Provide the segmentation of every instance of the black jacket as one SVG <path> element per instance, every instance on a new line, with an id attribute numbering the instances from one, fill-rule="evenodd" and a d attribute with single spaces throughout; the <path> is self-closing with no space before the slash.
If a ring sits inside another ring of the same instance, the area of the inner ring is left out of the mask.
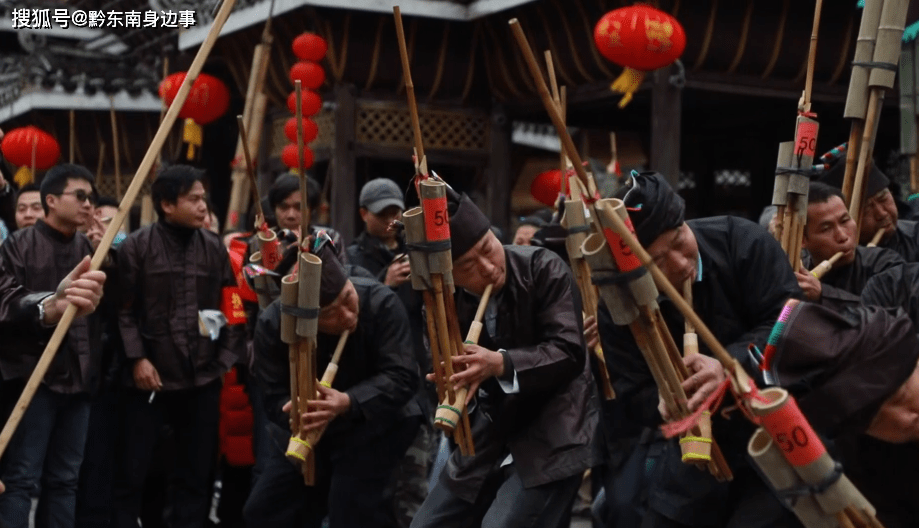
<path id="1" fill-rule="evenodd" d="M 119 322 L 126 357 L 125 384 L 133 386 L 132 365 L 134 360 L 148 358 L 157 370 L 164 389 L 173 390 L 202 386 L 220 377 L 232 367 L 245 353 L 245 330 L 243 325 L 224 326 L 215 342 L 199 333 L 198 312 L 205 309 L 221 310 L 222 288 L 236 285 L 227 252 L 218 236 L 204 229 L 189 229 L 172 226 L 162 220 L 128 235 L 117 251 L 122 300 Z"/>
<path id="2" fill-rule="evenodd" d="M 394 423 L 404 418 L 421 416 L 420 409 L 412 398 L 417 389 L 420 373 L 410 350 L 409 331 L 404 308 L 390 289 L 373 280 L 351 275 L 350 279 L 359 297 L 359 321 L 356 331 L 350 335 L 340 360 L 338 373 L 332 385 L 335 389 L 348 394 L 352 402 L 351 412 L 333 419 L 319 444 L 321 449 L 364 447 L 393 428 Z M 271 422 L 270 429 L 280 449 L 285 450 L 290 435 L 288 417 L 281 409 L 290 398 L 290 379 L 289 346 L 280 340 L 280 303 L 275 301 L 259 315 L 254 341 L 255 355 L 254 370 L 257 381 L 264 391 L 265 410 Z M 317 366 L 320 377 L 328 364 L 339 337 L 320 333 L 317 339 Z"/>
<path id="3" fill-rule="evenodd" d="M 758 224 L 737 217 L 716 217 L 687 221 L 697 241 L 701 263 L 702 279 L 692 285 L 694 310 L 732 356 L 755 378 L 759 378 L 758 368 L 747 352 L 749 344 L 754 343 L 762 350 L 786 300 L 803 296 L 784 252 L 772 236 Z M 672 439 L 665 444 L 663 453 L 657 462 L 649 495 L 649 505 L 656 511 L 688 525 L 719 525 L 735 505 L 728 499 L 732 483 L 719 483 L 709 474 L 681 461 L 678 439 Z M 626 420 L 656 429 L 663 422 L 658 411 L 658 388 L 628 326 L 614 326 L 605 305 L 600 304 L 600 330 L 610 375 Z M 749 465 L 746 459 L 746 444 L 755 428 L 739 415 L 728 421 L 715 416 L 712 432 L 733 471 Z M 673 337 L 679 346 L 684 330 L 684 317 L 667 297 L 658 298 L 661 312 Z M 700 340 L 700 353 L 712 356 L 707 346 Z M 776 499 L 775 508 L 781 508 Z"/>
<path id="4" fill-rule="evenodd" d="M 889 249 L 898 253 L 907 262 L 919 262 L 919 223 L 912 220 L 898 220 L 895 232 L 890 238 L 878 246 Z"/>
<path id="5" fill-rule="evenodd" d="M 902 266 L 905 262 L 901 256 L 892 250 L 878 247 L 871 247 L 857 246 L 854 260 L 851 264 L 839 267 L 834 267 L 821 278 L 821 295 L 820 304 L 839 310 L 850 304 L 858 302 L 858 297 L 871 277 L 888 270 Z M 807 269 L 812 269 L 817 263 L 813 263 L 807 255 L 802 262 Z"/>
<path id="6" fill-rule="evenodd" d="M 20 285 L 35 291 L 54 291 L 60 282 L 86 256 L 92 254 L 91 243 L 81 232 L 68 236 L 52 228 L 41 219 L 35 225 L 15 232 L 0 248 L 0 254 L 8 270 Z M 99 377 L 101 342 L 101 330 L 99 317 L 95 314 L 74 320 L 44 379 L 45 384 L 53 391 L 67 394 L 92 392 L 96 389 Z M 10 339 L 0 349 L 0 370 L 5 380 L 29 377 L 46 345 L 49 335 L 36 339 L 35 333 L 25 328 L 9 328 Z"/>
<path id="7" fill-rule="evenodd" d="M 491 337 L 486 320 L 478 344 L 491 350 L 506 349 L 519 383 L 519 393 L 506 395 L 493 377 L 480 386 L 475 408 L 470 414 L 476 453 L 474 457 L 464 457 L 455 449 L 441 477 L 455 494 L 468 501 L 474 501 L 486 477 L 510 454 L 520 477 L 527 488 L 542 485 L 579 474 L 600 462 L 597 433 L 599 418 L 599 399 L 585 351 L 580 307 L 573 300 L 574 283 L 567 265 L 555 254 L 545 249 L 527 246 L 504 246 L 506 261 L 506 283 L 492 298 L 496 304 L 495 335 Z M 456 308 L 461 329 L 465 330 L 473 320 L 479 299 L 459 288 L 456 295 Z"/>

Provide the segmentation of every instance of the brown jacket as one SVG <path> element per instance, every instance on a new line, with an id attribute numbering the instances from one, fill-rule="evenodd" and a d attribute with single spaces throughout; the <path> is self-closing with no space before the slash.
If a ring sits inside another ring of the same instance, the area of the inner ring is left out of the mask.
<path id="1" fill-rule="evenodd" d="M 9 273 L 24 287 L 34 291 L 54 291 L 62 279 L 87 255 L 92 255 L 91 243 L 81 232 L 68 237 L 40 220 L 33 226 L 17 231 L 0 247 L 0 254 Z M 101 352 L 101 328 L 96 314 L 74 320 L 44 379 L 45 384 L 53 391 L 68 394 L 93 392 L 98 383 Z M 33 328 L 11 326 L 4 333 L 4 344 L 0 349 L 0 372 L 5 380 L 30 377 L 51 333 L 37 338 Z"/>
<path id="2" fill-rule="evenodd" d="M 542 485 L 576 475 L 601 462 L 596 435 L 599 422 L 599 401 L 582 337 L 581 310 L 572 297 L 573 281 L 567 265 L 556 255 L 545 249 L 525 246 L 504 246 L 506 261 L 506 283 L 493 297 L 497 304 L 494 337 L 490 335 L 487 313 L 479 345 L 492 350 L 505 349 L 517 376 L 519 393 L 506 395 L 494 378 L 485 381 L 478 392 L 477 406 L 470 415 L 476 451 L 475 457 L 463 457 L 456 448 L 446 467 L 447 485 L 453 492 L 468 501 L 474 501 L 486 477 L 510 454 L 526 488 Z M 457 313 L 461 328 L 467 329 L 473 318 L 479 300 L 462 290 L 457 291 Z M 514 373 L 506 373 L 510 382 Z"/>
<path id="3" fill-rule="evenodd" d="M 221 308 L 222 288 L 236 285 L 227 252 L 218 236 L 204 229 L 190 229 L 170 225 L 161 220 L 129 235 L 117 250 L 122 299 L 119 324 L 128 365 L 125 370 L 127 386 L 133 386 L 132 365 L 135 360 L 148 358 L 157 370 L 164 390 L 180 390 L 204 385 L 223 375 L 245 354 L 244 325 L 224 326 L 216 342 L 199 334 L 198 310 Z"/>

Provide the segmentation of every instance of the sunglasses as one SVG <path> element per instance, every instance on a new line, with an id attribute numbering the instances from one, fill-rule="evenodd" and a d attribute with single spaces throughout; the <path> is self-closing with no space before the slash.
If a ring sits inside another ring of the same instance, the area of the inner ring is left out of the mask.
<path id="1" fill-rule="evenodd" d="M 80 189 L 75 191 L 69 192 L 61 192 L 60 195 L 70 195 L 74 196 L 78 202 L 90 201 L 90 204 L 95 204 L 95 194 L 91 192 L 87 192 L 84 190 Z"/>

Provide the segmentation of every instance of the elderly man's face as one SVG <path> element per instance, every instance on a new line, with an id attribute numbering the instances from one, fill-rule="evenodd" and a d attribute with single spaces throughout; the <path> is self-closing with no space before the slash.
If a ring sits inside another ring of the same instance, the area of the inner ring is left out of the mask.
<path id="1" fill-rule="evenodd" d="M 893 443 L 902 443 L 919 441 L 919 365 L 911 375 L 897 391 L 886 400 L 873 419 L 866 432 L 869 435 L 881 440 Z"/>
<path id="2" fill-rule="evenodd" d="M 688 280 L 693 280 L 697 277 L 698 247 L 694 234 L 685 222 L 678 227 L 666 231 L 659 236 L 646 249 L 656 265 L 662 271 L 669 281 L 678 291 L 682 291 L 683 284 Z"/>
<path id="3" fill-rule="evenodd" d="M 515 233 L 513 244 L 516 245 L 531 245 L 531 240 L 538 229 L 537 227 L 529 224 L 523 224 L 518 227 Z"/>
<path id="4" fill-rule="evenodd" d="M 506 261 L 503 247 L 490 230 L 475 245 L 454 262 L 453 275 L 455 284 L 466 289 L 476 295 L 482 295 L 487 285 L 492 283 L 494 292 L 498 291 L 504 284 L 506 277 Z"/>
<path id="5" fill-rule="evenodd" d="M 889 238 L 895 232 L 898 219 L 898 213 L 894 199 L 889 189 L 885 188 L 865 201 L 861 216 L 860 231 L 860 243 L 867 245 L 881 228 L 885 231 L 882 240 Z"/>

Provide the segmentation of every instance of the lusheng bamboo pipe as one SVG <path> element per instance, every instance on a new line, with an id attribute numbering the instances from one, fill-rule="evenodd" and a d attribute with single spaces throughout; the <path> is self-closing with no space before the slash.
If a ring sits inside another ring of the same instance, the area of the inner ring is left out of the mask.
<path id="1" fill-rule="evenodd" d="M 420 127 L 420 123 L 413 85 L 407 48 L 402 21 L 400 6 L 394 6 L 393 10 L 400 55 L 403 71 L 403 78 L 408 102 L 415 145 L 415 153 L 417 157 L 417 162 L 420 164 L 425 157 Z"/>
<path id="2" fill-rule="evenodd" d="M 886 228 L 880 228 L 875 234 L 867 245 L 867 247 L 876 247 L 880 242 L 882 238 Z"/>
<path id="3" fill-rule="evenodd" d="M 815 64 L 818 36 L 822 6 L 822 0 L 816 0 L 808 57 L 807 70 L 805 81 L 805 87 L 799 109 L 802 113 L 806 113 L 810 112 L 811 106 L 811 97 Z"/>
<path id="4" fill-rule="evenodd" d="M 633 235 L 617 215 L 612 215 L 615 231 L 649 271 L 658 287 L 670 298 L 677 308 L 694 326 L 698 334 L 714 355 L 731 375 L 735 390 L 743 394 L 750 393 L 753 382 L 736 360 L 732 358 L 725 348 L 721 345 L 705 324 L 685 301 Z M 583 167 L 581 158 L 549 94 L 544 80 L 521 27 L 516 19 L 512 19 L 509 24 L 520 47 L 544 105 L 553 123 L 578 178 L 586 185 L 590 181 Z"/>
<path id="5" fill-rule="evenodd" d="M 237 120 L 239 131 L 241 148 L 244 155 L 245 171 L 249 179 L 255 208 L 257 216 L 256 226 L 260 226 L 265 221 L 265 217 L 260 198 L 255 174 L 248 143 L 248 138 L 243 115 L 238 115 Z"/>
<path id="6" fill-rule="evenodd" d="M 319 384 L 330 389 L 338 371 L 338 367 L 341 356 L 347 342 L 350 332 L 346 329 L 341 335 L 338 342 L 331 359 L 324 372 Z M 308 452 L 314 451 L 316 446 L 321 439 L 328 426 L 328 423 L 320 429 L 311 431 L 304 437 L 303 441 Z"/>
<path id="7" fill-rule="evenodd" d="M 698 423 L 680 439 L 680 444 L 683 462 L 700 464 L 704 465 L 711 461 L 712 436 L 710 411 L 705 410 L 700 417 Z M 699 354 L 698 337 L 691 323 L 686 320 L 683 341 L 683 357 L 687 358 Z M 688 279 L 683 286 L 684 297 L 687 303 L 692 305 L 692 279 Z"/>
<path id="8" fill-rule="evenodd" d="M 830 259 L 825 260 L 812 269 L 810 273 L 819 280 L 829 271 L 830 271 L 835 264 L 844 254 L 844 252 L 838 252 L 829 258 Z"/>
<path id="9" fill-rule="evenodd" d="M 115 189 L 116 197 L 120 200 L 122 197 L 122 186 L 120 168 L 120 160 L 119 133 L 116 113 L 114 107 L 113 100 L 110 98 L 112 102 L 110 109 L 110 117 L 113 139 L 113 153 L 114 169 Z"/>
<path id="10" fill-rule="evenodd" d="M 298 165 L 300 180 L 301 206 L 300 244 L 302 251 L 302 246 L 308 235 L 310 212 L 307 206 L 308 202 L 308 192 L 307 177 L 304 165 L 304 153 L 302 109 L 302 91 L 301 82 L 299 79 L 295 81 L 295 89 L 297 124 L 297 137 Z"/>
<path id="11" fill-rule="evenodd" d="M 234 5 L 236 0 L 224 0 L 209 32 L 201 45 L 174 100 L 158 130 L 126 192 L 119 205 L 118 211 L 106 230 L 92 258 L 90 270 L 98 270 L 107 256 L 115 236 L 124 222 L 164 142 L 186 100 L 192 85 L 199 73 Z M 70 304 L 65 311 L 53 333 L 11 414 L 0 434 L 0 457 L 4 452 L 35 393 L 41 383 L 76 315 L 77 306 Z"/>

